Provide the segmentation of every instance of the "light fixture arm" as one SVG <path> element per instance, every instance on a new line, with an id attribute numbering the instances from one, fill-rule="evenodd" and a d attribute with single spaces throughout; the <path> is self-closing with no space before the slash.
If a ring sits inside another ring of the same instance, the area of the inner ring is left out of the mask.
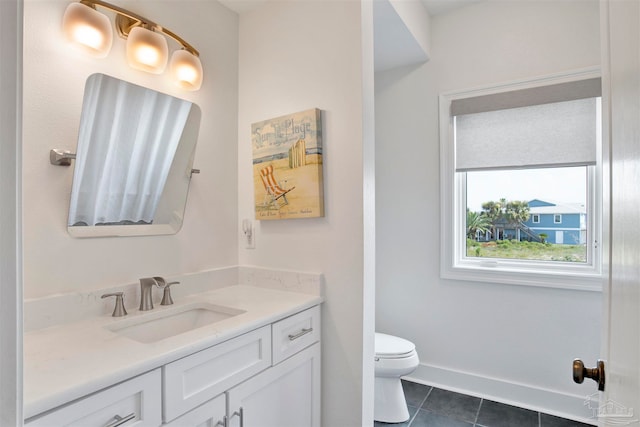
<path id="1" fill-rule="evenodd" d="M 127 38 L 130 31 L 133 27 L 140 26 L 160 32 L 175 40 L 179 44 L 187 51 L 198 58 L 200 53 L 191 45 L 172 31 L 146 18 L 124 9 L 101 0 L 80 0 L 79 2 L 94 9 L 98 6 L 116 13 L 116 27 L 119 33 L 123 38 Z"/>

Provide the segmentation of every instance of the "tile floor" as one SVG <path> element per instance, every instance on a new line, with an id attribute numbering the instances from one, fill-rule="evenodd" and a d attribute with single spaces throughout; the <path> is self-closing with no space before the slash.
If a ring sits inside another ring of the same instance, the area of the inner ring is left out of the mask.
<path id="1" fill-rule="evenodd" d="M 398 424 L 390 424 L 375 422 L 373 427 L 538 427 L 590 427 L 590 425 L 492 401 L 453 392 L 403 380 L 403 386 L 410 415 L 409 421 Z"/>

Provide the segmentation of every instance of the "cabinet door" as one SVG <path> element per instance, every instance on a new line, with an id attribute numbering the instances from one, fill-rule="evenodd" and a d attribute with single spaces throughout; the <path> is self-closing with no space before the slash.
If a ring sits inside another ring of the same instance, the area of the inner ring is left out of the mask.
<path id="1" fill-rule="evenodd" d="M 226 412 L 226 396 L 223 394 L 198 407 L 169 423 L 164 425 L 166 427 L 225 427 L 224 423 L 224 419 Z"/>
<path id="2" fill-rule="evenodd" d="M 242 427 L 320 427 L 320 343 L 316 343 L 279 364 L 250 379 L 227 392 L 229 427 L 241 427 L 240 419 L 242 416 Z"/>

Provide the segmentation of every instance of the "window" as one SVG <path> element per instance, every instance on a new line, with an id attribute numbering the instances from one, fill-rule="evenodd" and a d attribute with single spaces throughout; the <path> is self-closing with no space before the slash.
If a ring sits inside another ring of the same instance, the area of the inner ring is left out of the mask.
<path id="1" fill-rule="evenodd" d="M 600 255 L 597 247 L 601 234 L 599 202 L 601 198 L 600 171 L 601 130 L 600 79 L 596 73 L 586 73 L 579 76 L 565 76 L 474 91 L 440 95 L 442 212 L 441 242 L 442 246 L 441 277 L 467 280 L 600 290 Z"/>

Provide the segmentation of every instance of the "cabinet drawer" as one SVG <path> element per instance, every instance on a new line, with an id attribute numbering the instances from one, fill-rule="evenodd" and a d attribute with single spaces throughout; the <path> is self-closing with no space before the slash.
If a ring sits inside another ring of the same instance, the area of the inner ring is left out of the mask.
<path id="1" fill-rule="evenodd" d="M 320 307 L 316 306 L 312 308 L 286 318 L 272 325 L 273 331 L 273 363 L 274 365 L 282 361 L 303 349 L 320 340 Z"/>
<path id="2" fill-rule="evenodd" d="M 266 326 L 163 366 L 164 379 L 163 388 L 164 401 L 163 412 L 164 421 L 167 422 L 224 392 L 229 388 L 267 368 L 271 365 L 271 331 L 270 326 Z"/>
<path id="3" fill-rule="evenodd" d="M 148 373 L 98 392 L 43 415 L 34 417 L 26 421 L 25 427 L 58 427 L 65 426 L 88 427 L 113 427 L 117 426 L 156 427 L 161 424 L 161 373 L 159 368 Z"/>

